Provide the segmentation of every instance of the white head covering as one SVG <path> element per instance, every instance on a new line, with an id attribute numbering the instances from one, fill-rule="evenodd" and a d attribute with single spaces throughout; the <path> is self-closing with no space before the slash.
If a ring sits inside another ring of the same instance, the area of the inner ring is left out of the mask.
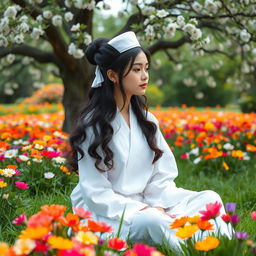
<path id="1" fill-rule="evenodd" d="M 115 37 L 108 42 L 108 44 L 117 50 L 120 54 L 130 49 L 137 47 L 141 47 L 140 43 L 138 41 L 134 32 L 130 31 L 128 32 L 126 32 Z M 99 66 L 97 64 L 96 68 L 95 73 L 96 76 L 92 84 L 92 87 L 95 88 L 102 86 L 102 82 L 104 81 L 103 75 L 101 74 Z"/>

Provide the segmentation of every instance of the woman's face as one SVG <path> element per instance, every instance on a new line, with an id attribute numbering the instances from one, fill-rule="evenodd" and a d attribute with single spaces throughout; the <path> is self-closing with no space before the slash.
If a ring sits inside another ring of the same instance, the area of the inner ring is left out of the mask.
<path id="1" fill-rule="evenodd" d="M 149 65 L 148 60 L 144 52 L 142 50 L 136 57 L 133 64 L 131 69 L 128 74 L 127 73 L 129 69 L 130 65 L 128 65 L 128 66 L 124 72 L 124 74 L 127 74 L 123 78 L 122 82 L 125 93 L 127 97 L 134 95 L 143 95 L 145 94 L 149 78 L 148 69 L 149 71 Z"/>

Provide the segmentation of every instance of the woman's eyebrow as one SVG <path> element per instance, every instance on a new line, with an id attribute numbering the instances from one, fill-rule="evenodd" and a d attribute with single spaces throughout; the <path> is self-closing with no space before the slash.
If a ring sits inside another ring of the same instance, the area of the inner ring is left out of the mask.
<path id="1" fill-rule="evenodd" d="M 132 65 L 144 65 L 145 64 L 142 63 L 135 63 Z M 149 63 L 145 63 L 146 66 L 147 65 L 149 65 Z"/>

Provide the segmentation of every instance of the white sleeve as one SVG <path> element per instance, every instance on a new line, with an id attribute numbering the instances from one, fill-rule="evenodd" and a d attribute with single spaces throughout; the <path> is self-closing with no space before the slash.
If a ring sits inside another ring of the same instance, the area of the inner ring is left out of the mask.
<path id="1" fill-rule="evenodd" d="M 175 193 L 179 190 L 173 180 L 177 177 L 178 173 L 176 162 L 173 154 L 170 148 L 162 134 L 159 127 L 159 124 L 155 116 L 153 121 L 156 123 L 157 127 L 156 137 L 157 145 L 163 152 L 163 154 L 161 158 L 157 160 L 154 164 L 154 168 L 153 173 L 150 179 L 145 188 L 144 193 L 145 202 L 151 206 L 159 206 L 165 208 L 172 206 L 176 203 Z"/>
<path id="2" fill-rule="evenodd" d="M 132 215 L 138 211 L 146 206 L 146 204 L 123 196 L 114 192 L 111 184 L 107 177 L 107 172 L 100 172 L 95 166 L 95 159 L 91 157 L 88 153 L 88 149 L 89 143 L 87 139 L 82 145 L 82 148 L 85 153 L 84 157 L 78 162 L 79 180 L 81 192 L 84 201 L 88 209 L 98 215 L 113 219 L 120 219 L 125 207 L 124 221 L 129 223 Z M 92 138 L 92 130 L 90 134 L 90 129 L 88 129 L 87 138 Z"/>

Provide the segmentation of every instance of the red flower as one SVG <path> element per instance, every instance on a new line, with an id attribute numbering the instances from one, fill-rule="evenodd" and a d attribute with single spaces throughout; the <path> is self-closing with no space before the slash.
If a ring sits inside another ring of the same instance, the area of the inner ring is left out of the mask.
<path id="1" fill-rule="evenodd" d="M 20 225 L 27 220 L 26 214 L 24 213 L 22 214 L 12 221 L 12 224 L 16 225 Z"/>
<path id="2" fill-rule="evenodd" d="M 151 247 L 147 245 L 138 243 L 139 244 L 134 244 L 133 248 L 134 252 L 138 255 L 136 256 L 149 256 L 152 254 L 150 253 L 157 250 L 153 247 Z"/>
<path id="3" fill-rule="evenodd" d="M 216 201 L 217 202 L 213 203 L 206 204 L 206 211 L 198 211 L 204 216 L 201 216 L 202 221 L 203 220 L 207 220 L 217 218 L 215 217 L 219 216 L 220 212 L 220 208 L 222 207 L 222 204 Z"/>
<path id="4" fill-rule="evenodd" d="M 16 187 L 20 189 L 28 189 L 29 188 L 28 184 L 23 182 L 17 181 L 16 180 L 15 185 Z"/>
<path id="5" fill-rule="evenodd" d="M 252 213 L 250 214 L 252 219 L 255 220 L 256 220 L 256 211 L 252 211 L 254 212 L 250 212 Z"/>
<path id="6" fill-rule="evenodd" d="M 223 221 L 228 222 L 226 223 L 230 222 L 231 218 L 229 214 L 223 214 L 221 217 Z"/>
<path id="7" fill-rule="evenodd" d="M 88 220 L 88 227 L 91 231 L 96 232 L 104 233 L 106 232 L 111 233 L 113 230 L 112 226 L 108 225 L 104 222 L 99 222 L 91 220 Z"/>
<path id="8" fill-rule="evenodd" d="M 108 239 L 108 247 L 112 249 L 119 250 L 125 249 L 128 248 L 128 247 L 125 241 L 121 239 L 114 237 L 116 238 L 112 238 Z"/>

